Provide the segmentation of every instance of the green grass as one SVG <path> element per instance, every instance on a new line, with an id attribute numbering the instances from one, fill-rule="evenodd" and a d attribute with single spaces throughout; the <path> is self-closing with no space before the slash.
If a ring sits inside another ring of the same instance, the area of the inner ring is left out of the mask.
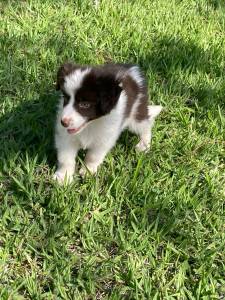
<path id="1" fill-rule="evenodd" d="M 102 0 L 96 9 L 92 1 L 52 0 L 6 1 L 1 0 L 0 5 L 0 86 L 1 94 L 0 119 L 0 299 L 115 299 L 225 299 L 225 216 L 224 205 L 225 191 L 225 57 L 225 5 L 223 0 L 160 0 L 120 1 Z M 136 153 L 134 147 L 138 138 L 125 131 L 113 151 L 107 157 L 95 178 L 90 176 L 82 180 L 77 176 L 71 186 L 61 188 L 51 180 L 57 162 L 53 142 L 55 109 L 58 96 L 54 89 L 54 84 L 57 67 L 66 60 L 95 64 L 107 61 L 131 62 L 140 64 L 147 76 L 152 102 L 166 107 L 155 125 L 151 152 L 145 155 Z"/>

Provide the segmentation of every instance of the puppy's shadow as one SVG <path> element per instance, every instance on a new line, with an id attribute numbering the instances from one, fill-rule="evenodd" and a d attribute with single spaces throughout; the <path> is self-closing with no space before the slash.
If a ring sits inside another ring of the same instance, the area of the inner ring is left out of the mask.
<path id="1" fill-rule="evenodd" d="M 22 157 L 26 154 L 29 157 L 37 157 L 38 162 L 46 160 L 50 167 L 52 166 L 55 159 L 54 143 L 53 139 L 54 129 L 54 123 L 57 104 L 57 94 L 53 92 L 40 95 L 40 98 L 30 101 L 26 101 L 17 106 L 16 108 L 9 112 L 7 112 L 0 117 L 0 165 L 1 169 L 12 160 Z"/>

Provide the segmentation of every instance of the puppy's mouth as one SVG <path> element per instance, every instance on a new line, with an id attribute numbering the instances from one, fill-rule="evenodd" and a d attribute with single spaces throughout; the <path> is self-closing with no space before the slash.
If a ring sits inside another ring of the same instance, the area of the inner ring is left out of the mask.
<path id="1" fill-rule="evenodd" d="M 86 123 L 85 121 L 82 125 L 76 128 L 68 128 L 67 131 L 69 134 L 75 134 L 81 131 L 81 129 L 83 129 L 85 127 Z"/>

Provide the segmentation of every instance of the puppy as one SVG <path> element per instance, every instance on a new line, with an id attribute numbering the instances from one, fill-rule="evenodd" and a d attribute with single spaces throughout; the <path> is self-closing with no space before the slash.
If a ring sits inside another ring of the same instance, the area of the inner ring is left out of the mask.
<path id="1" fill-rule="evenodd" d="M 57 76 L 56 89 L 61 90 L 62 94 L 59 105 L 56 127 L 55 140 L 58 162 L 58 169 L 53 177 L 61 183 L 65 181 L 71 183 L 75 169 L 75 158 L 79 149 L 88 149 L 85 159 L 86 168 L 82 167 L 79 173 L 83 176 L 87 170 L 94 174 L 106 155 L 115 144 L 122 131 L 126 128 L 140 136 L 140 140 L 136 147 L 138 151 L 145 151 L 149 149 L 151 138 L 151 131 L 155 118 L 161 112 L 162 106 L 148 105 L 148 95 L 146 82 L 138 66 L 126 64 L 108 64 L 96 67 L 75 65 L 71 63 L 65 63 L 59 68 Z"/>

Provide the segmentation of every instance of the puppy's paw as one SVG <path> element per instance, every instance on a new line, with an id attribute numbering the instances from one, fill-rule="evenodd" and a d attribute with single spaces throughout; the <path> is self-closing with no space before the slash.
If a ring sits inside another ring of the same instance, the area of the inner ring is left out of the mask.
<path id="1" fill-rule="evenodd" d="M 148 152 L 146 151 L 150 150 L 150 144 L 146 144 L 142 139 L 136 146 L 136 150 L 139 152 Z"/>
<path id="2" fill-rule="evenodd" d="M 86 175 L 87 171 L 85 167 L 81 167 L 79 171 L 79 174 L 82 178 Z"/>
<path id="3" fill-rule="evenodd" d="M 80 176 L 83 177 L 89 173 L 91 173 L 93 176 L 97 171 L 97 166 L 95 165 L 87 165 L 85 168 L 84 166 L 82 167 L 81 168 L 79 172 Z"/>
<path id="4" fill-rule="evenodd" d="M 57 170 L 53 176 L 53 179 L 59 183 L 60 185 L 67 184 L 71 183 L 73 179 L 73 178 L 72 174 L 69 174 L 68 176 L 67 172 L 63 172 L 59 170 Z"/>

